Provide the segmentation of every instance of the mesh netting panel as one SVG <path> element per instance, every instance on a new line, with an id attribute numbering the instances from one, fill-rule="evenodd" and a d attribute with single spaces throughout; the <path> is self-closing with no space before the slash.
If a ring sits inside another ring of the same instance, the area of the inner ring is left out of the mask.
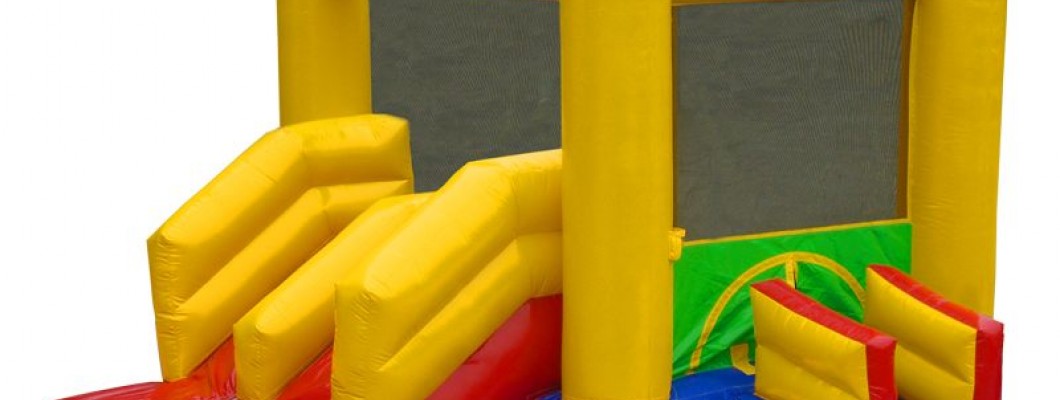
<path id="1" fill-rule="evenodd" d="M 687 228 L 692 239 L 895 217 L 902 12 L 902 0 L 849 0 L 824 2 L 727 4 L 678 8 L 677 14 L 677 225 Z M 522 0 L 385 0 L 371 4 L 374 110 L 410 119 L 417 191 L 438 189 L 463 163 L 478 159 L 560 147 L 558 11 L 557 4 Z"/>
<path id="2" fill-rule="evenodd" d="M 560 147 L 558 8 L 557 4 L 523 0 L 384 0 L 371 3 L 373 75 L 373 105 L 376 112 L 393 114 L 410 120 L 411 138 L 417 191 L 437 189 L 467 161 Z"/>
<path id="3" fill-rule="evenodd" d="M 679 8 L 676 14 L 678 27 L 677 58 L 678 111 L 676 120 L 677 224 L 687 229 L 692 239 L 891 218 L 896 216 L 896 196 L 903 11 L 902 0 L 852 0 L 823 2 L 728 4 Z"/>

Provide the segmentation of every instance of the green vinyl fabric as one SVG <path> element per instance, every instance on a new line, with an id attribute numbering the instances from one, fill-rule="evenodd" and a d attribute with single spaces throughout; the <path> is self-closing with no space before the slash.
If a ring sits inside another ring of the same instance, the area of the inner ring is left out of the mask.
<path id="1" fill-rule="evenodd" d="M 863 226 L 841 227 L 775 236 L 689 244 L 684 247 L 682 257 L 675 263 L 674 318 L 674 375 L 679 376 L 689 372 L 691 360 L 709 314 L 716 307 L 720 307 L 720 316 L 703 349 L 696 372 L 732 367 L 730 348 L 739 344 L 750 344 L 751 361 L 755 358 L 752 316 L 748 285 L 765 280 L 786 277 L 785 263 L 779 262 L 756 274 L 747 274 L 748 270 L 770 258 L 791 254 L 797 262 L 796 288 L 832 309 L 858 321 L 862 319 L 862 307 L 852 288 L 838 275 L 817 261 L 806 259 L 811 255 L 837 264 L 846 271 L 863 287 L 867 267 L 872 264 L 890 265 L 908 273 L 911 266 L 911 224 L 898 221 Z M 738 290 L 726 304 L 720 304 L 719 299 L 730 285 Z M 733 283 L 742 278 L 747 280 L 741 284 Z"/>

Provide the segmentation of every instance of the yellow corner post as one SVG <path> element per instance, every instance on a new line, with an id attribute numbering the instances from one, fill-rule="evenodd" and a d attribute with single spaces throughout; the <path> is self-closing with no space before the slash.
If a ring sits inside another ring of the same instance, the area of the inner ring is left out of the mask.
<path id="1" fill-rule="evenodd" d="M 285 125 L 319 119 L 371 113 L 371 72 L 368 0 L 277 0 L 281 124 Z"/>
<path id="2" fill-rule="evenodd" d="M 913 17 L 910 63 L 909 159 L 908 163 L 909 216 L 913 223 L 912 267 L 914 276 L 952 300 L 987 314 L 993 312 L 995 263 L 997 187 L 1006 9 L 1006 0 L 924 0 L 916 2 Z"/>
<path id="3" fill-rule="evenodd" d="M 563 139 L 563 290 L 564 294 L 563 381 L 564 399 L 669 399 L 672 348 L 672 272 L 668 254 L 673 221 L 672 66 L 671 0 L 573 0 L 560 2 Z"/>

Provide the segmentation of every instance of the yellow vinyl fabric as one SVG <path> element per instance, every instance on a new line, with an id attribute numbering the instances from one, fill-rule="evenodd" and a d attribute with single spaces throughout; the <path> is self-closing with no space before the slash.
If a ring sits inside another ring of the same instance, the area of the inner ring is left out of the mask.
<path id="1" fill-rule="evenodd" d="M 312 120 L 371 113 L 371 69 L 369 9 L 368 0 L 277 0 L 279 73 L 280 77 L 280 117 L 282 126 Z"/>
<path id="2" fill-rule="evenodd" d="M 332 399 L 422 399 L 427 397 L 527 299 L 560 292 L 560 151 L 550 151 L 472 162 L 460 170 L 392 235 L 354 268 L 364 272 L 350 276 L 336 286 L 336 327 L 332 376 Z"/>
<path id="3" fill-rule="evenodd" d="M 334 284 L 344 277 L 361 273 L 358 262 L 391 236 L 408 219 L 430 195 L 420 194 L 381 199 L 351 223 L 234 325 L 234 334 L 238 398 L 246 400 L 274 399 L 291 379 L 311 363 L 331 343 L 334 330 Z"/>
<path id="4" fill-rule="evenodd" d="M 956 302 L 988 315 L 993 312 L 995 264 L 996 215 L 1002 84 L 1007 0 L 918 0 L 913 13 L 909 71 L 908 212 L 914 228 L 912 254 L 913 276 Z"/>
<path id="5" fill-rule="evenodd" d="M 755 387 L 756 395 L 769 400 L 804 400 L 809 399 L 832 400 L 870 400 L 884 399 L 881 393 L 873 394 L 870 378 L 869 352 L 866 343 L 852 338 L 848 335 L 820 322 L 815 318 L 797 310 L 763 292 L 767 285 L 780 286 L 787 285 L 778 279 L 751 287 L 751 300 L 757 345 L 755 370 L 756 374 Z M 802 301 L 814 302 L 801 295 Z M 796 294 L 795 290 L 784 286 Z M 893 357 L 893 339 L 891 349 Z"/>
<path id="6" fill-rule="evenodd" d="M 288 126 L 266 134 L 179 209 L 147 242 L 160 358 L 164 380 L 182 379 L 230 335 L 233 324 L 363 210 L 380 198 L 411 192 L 413 185 L 407 124 L 403 119 L 382 115 L 363 115 Z"/>
<path id="7" fill-rule="evenodd" d="M 571 400 L 668 399 L 671 379 L 673 310 L 673 273 L 670 261 L 673 223 L 673 117 L 672 21 L 670 0 L 573 0 L 560 2 L 563 175 L 564 282 L 562 367 L 563 397 Z"/>
<path id="8" fill-rule="evenodd" d="M 746 3 L 768 3 L 791 2 L 802 2 L 825 1 L 830 1 L 828 0 L 671 0 L 674 7 L 685 6 L 710 5 L 717 4 Z"/>
<path id="9" fill-rule="evenodd" d="M 976 360 L 977 328 L 963 323 L 928 305 L 889 282 L 873 269 L 869 269 L 866 276 L 867 294 L 865 305 L 865 323 L 886 332 L 899 340 L 895 361 L 896 377 L 900 395 L 906 400 L 930 400 L 935 399 L 970 400 L 974 399 Z"/>

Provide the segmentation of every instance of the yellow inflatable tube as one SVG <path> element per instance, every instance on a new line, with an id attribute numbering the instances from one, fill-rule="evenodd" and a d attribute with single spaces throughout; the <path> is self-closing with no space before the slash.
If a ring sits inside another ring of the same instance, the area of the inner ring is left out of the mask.
<path id="1" fill-rule="evenodd" d="M 289 381 L 308 365 L 330 344 L 334 330 L 334 284 L 344 276 L 360 273 L 356 261 L 363 258 L 394 233 L 417 209 L 430 194 L 422 194 L 388 198 L 379 201 L 359 217 L 249 312 L 234 326 L 238 398 L 246 400 L 271 399 L 276 397 Z"/>
<path id="2" fill-rule="evenodd" d="M 407 193 L 412 191 L 412 175 L 407 124 L 403 119 L 382 115 L 363 115 L 288 126 L 267 134 L 240 156 L 174 214 L 148 241 L 152 287 L 160 358 L 164 378 L 168 381 L 184 378 L 230 334 L 232 324 L 370 204 L 383 197 Z"/>
<path id="3" fill-rule="evenodd" d="M 369 0 L 276 0 L 280 101 L 280 118 L 283 125 L 321 119 L 371 113 L 371 66 Z"/>
<path id="4" fill-rule="evenodd" d="M 569 400 L 669 400 L 673 354 L 673 264 L 680 249 L 680 238 L 674 228 L 674 140 L 673 41 L 672 10 L 670 0 L 560 0 L 560 12 L 563 174 L 564 284 L 562 354 L 563 399 Z"/>
<path id="5" fill-rule="evenodd" d="M 336 331 L 332 377 L 333 399 L 425 399 L 527 299 L 560 291 L 560 151 L 549 151 L 469 163 L 435 194 L 391 238 L 356 267 L 364 271 L 363 275 L 354 275 L 338 284 L 336 298 Z"/>

